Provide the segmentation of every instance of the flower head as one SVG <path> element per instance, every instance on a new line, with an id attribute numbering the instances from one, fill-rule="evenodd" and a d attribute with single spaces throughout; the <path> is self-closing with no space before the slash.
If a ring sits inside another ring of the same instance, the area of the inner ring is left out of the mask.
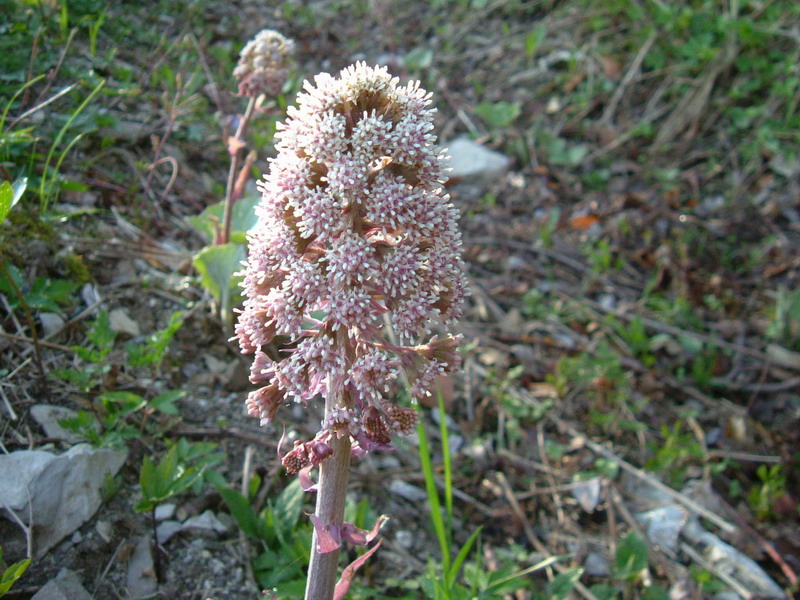
<path id="1" fill-rule="evenodd" d="M 263 93 L 269 96 L 276 96 L 281 90 L 288 76 L 288 67 L 289 59 L 294 51 L 294 42 L 276 31 L 265 28 L 244 46 L 240 54 L 240 58 L 233 72 L 234 77 L 238 83 L 240 96 L 256 97 Z"/>
<path id="2" fill-rule="evenodd" d="M 403 86 L 384 69 L 360 63 L 345 69 L 335 78 L 325 72 L 306 85 L 276 137 L 278 154 L 260 187 L 264 198 L 258 209 L 259 223 L 250 238 L 249 258 L 244 271 L 245 304 L 236 329 L 242 351 L 257 354 L 250 380 L 271 390 L 255 392 L 247 407 L 268 422 L 274 415 L 272 396 L 289 396 L 305 403 L 317 396 L 334 397 L 333 407 L 313 441 L 296 447 L 283 460 L 294 472 L 329 456 L 325 445 L 331 438 L 349 435 L 363 449 L 387 447 L 392 431 L 408 435 L 417 423 L 416 409 L 397 406 L 390 397 L 391 386 L 402 369 L 411 382 L 414 399 L 428 395 L 438 376 L 458 368 L 457 335 L 428 339 L 434 317 L 447 324 L 460 315 L 467 289 L 460 252 L 461 240 L 456 224 L 458 213 L 442 190 L 442 156 L 434 145 L 430 95 L 413 83 Z M 276 334 L 288 336 L 291 347 L 282 361 L 273 364 L 261 350 Z M 393 335 L 383 329 L 385 316 L 393 329 Z M 313 453 L 311 442 L 326 451 Z"/>

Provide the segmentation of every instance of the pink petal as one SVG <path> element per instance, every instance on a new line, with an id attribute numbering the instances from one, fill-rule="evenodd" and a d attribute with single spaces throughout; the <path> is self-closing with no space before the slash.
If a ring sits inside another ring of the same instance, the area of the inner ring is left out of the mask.
<path id="1" fill-rule="evenodd" d="M 319 518 L 315 515 L 309 515 L 315 529 L 317 536 L 317 551 L 322 554 L 334 551 L 341 547 L 341 535 L 338 527 L 334 525 L 328 526 L 324 526 Z"/>
<path id="2" fill-rule="evenodd" d="M 380 546 L 382 542 L 382 540 L 377 543 L 363 555 L 359 557 L 344 569 L 341 578 L 337 583 L 334 592 L 333 600 L 344 600 L 352 581 L 352 579 L 356 572 L 371 556 Z"/>
<path id="3" fill-rule="evenodd" d="M 368 531 L 357 527 L 351 523 L 343 523 L 341 530 L 341 536 L 343 540 L 355 545 L 368 545 L 378 534 L 382 525 L 389 517 L 385 515 L 381 515 L 376 521 L 372 529 Z"/>
<path id="4" fill-rule="evenodd" d="M 317 492 L 318 488 L 316 483 L 310 478 L 310 472 L 314 465 L 309 465 L 299 471 L 298 476 L 300 483 L 302 489 L 306 492 Z"/>

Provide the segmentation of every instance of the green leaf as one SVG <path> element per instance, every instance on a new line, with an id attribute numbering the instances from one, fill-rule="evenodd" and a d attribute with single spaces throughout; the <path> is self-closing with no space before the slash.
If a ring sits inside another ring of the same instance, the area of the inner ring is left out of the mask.
<path id="1" fill-rule="evenodd" d="M 528 59 L 534 58 L 539 47 L 544 38 L 546 31 L 546 26 L 542 23 L 526 36 L 525 41 L 525 53 Z"/>
<path id="2" fill-rule="evenodd" d="M 3 181 L 0 185 L 0 224 L 2 224 L 5 220 L 12 207 L 13 195 L 12 185 L 7 181 Z"/>
<path id="3" fill-rule="evenodd" d="M 579 580 L 584 570 L 582 567 L 575 567 L 566 570 L 554 578 L 548 586 L 548 591 L 547 598 L 551 600 L 566 600 L 570 595 L 575 585 Z"/>
<path id="4" fill-rule="evenodd" d="M 150 405 L 157 410 L 166 414 L 175 416 L 179 414 L 179 409 L 173 404 L 179 399 L 185 396 L 187 392 L 184 390 L 173 390 L 160 394 L 148 402 Z"/>
<path id="5" fill-rule="evenodd" d="M 25 559 L 11 565 L 5 570 L 0 578 L 0 597 L 4 596 L 16 582 L 25 572 L 31 563 L 31 559 Z M 2 556 L 0 553 L 0 559 Z"/>
<path id="6" fill-rule="evenodd" d="M 111 328 L 108 312 L 104 310 L 100 310 L 92 326 L 87 333 L 87 339 L 98 348 L 103 349 L 107 349 L 111 347 L 116 337 L 116 333 Z"/>
<path id="7" fill-rule="evenodd" d="M 161 360 L 173 337 L 183 324 L 184 315 L 184 311 L 176 311 L 170 316 L 170 320 L 166 327 L 153 333 L 148 336 L 143 344 L 131 344 L 126 348 L 128 356 L 128 360 L 131 365 L 139 366 L 157 363 Z"/>
<path id="8" fill-rule="evenodd" d="M 432 65 L 434 56 L 433 51 L 428 47 L 421 46 L 413 49 L 407 53 L 404 59 L 405 66 L 408 70 L 413 72 L 428 69 Z"/>
<path id="9" fill-rule="evenodd" d="M 635 580 L 639 578 L 641 574 L 648 566 L 648 551 L 646 543 L 635 531 L 631 531 L 623 539 L 618 546 L 615 558 L 615 574 L 618 579 L 629 580 Z"/>
<path id="10" fill-rule="evenodd" d="M 239 527 L 245 534 L 255 539 L 265 541 L 260 535 L 261 532 L 258 523 L 258 517 L 247 499 L 239 491 L 226 487 L 217 487 L 217 490 L 221 495 L 231 514 L 236 520 Z"/>
<path id="11" fill-rule="evenodd" d="M 244 196 L 235 202 L 231 224 L 231 242 L 246 243 L 246 234 L 257 224 L 258 218 L 255 212 L 255 208 L 261 200 L 261 195 L 251 188 L 247 188 Z M 190 223 L 210 244 L 215 238 L 216 225 L 221 228 L 224 214 L 224 201 L 208 207 L 199 215 L 187 218 Z"/>
<path id="12" fill-rule="evenodd" d="M 301 486 L 298 478 L 294 478 L 281 492 L 276 499 L 272 509 L 276 527 L 280 529 L 280 533 L 290 533 L 295 526 L 300 516 L 303 507 L 305 494 Z"/>
<path id="13" fill-rule="evenodd" d="M 156 483 L 157 495 L 161 497 L 165 496 L 168 492 L 178 473 L 178 462 L 177 449 L 173 446 L 165 456 L 156 468 Z"/>
<path id="14" fill-rule="evenodd" d="M 450 588 L 454 585 L 456 578 L 461 567 L 469 553 L 474 543 L 477 539 L 482 528 L 478 527 L 462 547 L 452 564 L 450 571 L 447 575 L 447 584 Z"/>
<path id="15" fill-rule="evenodd" d="M 149 456 L 145 456 L 140 471 L 139 481 L 143 497 L 142 501 L 136 505 L 135 509 L 141 512 L 150 510 L 155 506 L 151 500 L 156 496 L 156 487 L 155 466 Z"/>
<path id="16" fill-rule="evenodd" d="M 490 128 L 497 129 L 505 128 L 511 125 L 521 113 L 521 104 L 517 102 L 512 103 L 508 102 L 499 102 L 495 103 L 485 102 L 481 102 L 475 108 L 475 113 L 479 115 L 486 123 Z"/>
<path id="17" fill-rule="evenodd" d="M 242 269 L 242 263 L 245 259 L 245 251 L 243 246 L 234 242 L 222 245 L 210 246 L 200 251 L 194 258 L 194 265 L 200 274 L 203 285 L 221 305 L 225 312 L 231 306 L 232 293 L 237 287 L 238 278 L 233 275 Z"/>

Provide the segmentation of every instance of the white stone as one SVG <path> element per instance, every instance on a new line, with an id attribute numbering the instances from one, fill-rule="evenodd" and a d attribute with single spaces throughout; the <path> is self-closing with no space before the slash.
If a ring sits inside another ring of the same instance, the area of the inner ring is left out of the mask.
<path id="1" fill-rule="evenodd" d="M 211 510 L 207 510 L 199 515 L 189 518 L 183 523 L 182 530 L 194 528 L 207 530 L 216 532 L 218 534 L 224 534 L 228 528 L 224 524 L 220 522 Z"/>
<path id="2" fill-rule="evenodd" d="M 51 580 L 34 595 L 31 600 L 92 600 L 92 597 L 82 585 L 77 575 L 73 572 L 63 567 L 59 572 L 55 579 Z"/>
<path id="3" fill-rule="evenodd" d="M 151 549 L 149 537 L 142 537 L 135 540 L 134 550 L 128 563 L 127 581 L 128 597 L 132 600 L 151 597 L 157 590 L 157 581 Z"/>
<path id="4" fill-rule="evenodd" d="M 423 490 L 400 479 L 393 479 L 389 485 L 389 491 L 394 494 L 412 502 L 420 502 L 427 499 L 427 493 Z"/>
<path id="5" fill-rule="evenodd" d="M 43 329 L 44 337 L 49 337 L 60 331 L 63 327 L 65 323 L 64 319 L 59 314 L 50 312 L 43 312 L 39 314 L 39 319 Z"/>
<path id="6" fill-rule="evenodd" d="M 163 503 L 156 506 L 154 515 L 156 520 L 158 522 L 170 519 L 175 515 L 176 509 L 176 505 L 172 503 Z"/>
<path id="7" fill-rule="evenodd" d="M 120 308 L 116 308 L 109 312 L 109 324 L 112 331 L 119 333 L 123 333 L 132 337 L 136 337 L 140 335 L 141 332 L 139 324 L 130 317 L 124 309 Z"/>
<path id="8" fill-rule="evenodd" d="M 75 444 L 85 440 L 81 435 L 65 428 L 59 424 L 59 421 L 74 418 L 79 414 L 76 411 L 60 406 L 44 404 L 39 404 L 31 407 L 30 412 L 31 417 L 41 426 L 47 437 L 64 441 L 70 444 Z M 100 424 L 96 420 L 93 424 L 96 431 L 100 430 Z"/>
<path id="9" fill-rule="evenodd" d="M 157 539 L 159 544 L 162 545 L 171 539 L 171 538 L 182 530 L 182 525 L 179 521 L 173 520 L 166 520 L 158 524 L 156 531 Z"/>
<path id="10" fill-rule="evenodd" d="M 498 179 L 507 171 L 511 163 L 511 159 L 500 153 L 485 147 L 465 137 L 461 137 L 451 141 L 448 145 L 448 152 L 449 158 L 444 165 L 452 170 L 445 173 L 450 179 L 462 181 L 479 181 L 485 183 Z"/>
<path id="11" fill-rule="evenodd" d="M 107 475 L 115 475 L 124 463 L 128 452 L 108 449 L 94 449 L 85 444 L 78 444 L 62 455 L 55 455 L 45 451 L 31 450 L 18 451 L 0 457 L 0 504 L 26 522 L 32 514 L 34 551 L 37 558 L 73 532 L 94 515 L 102 502 L 100 490 Z"/>

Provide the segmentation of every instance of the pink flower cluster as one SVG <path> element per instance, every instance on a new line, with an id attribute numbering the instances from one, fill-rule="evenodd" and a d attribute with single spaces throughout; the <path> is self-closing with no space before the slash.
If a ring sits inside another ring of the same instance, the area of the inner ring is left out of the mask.
<path id="1" fill-rule="evenodd" d="M 294 51 L 294 42 L 275 30 L 264 29 L 245 45 L 241 51 L 239 60 L 232 74 L 239 84 L 239 95 L 247 97 L 256 97 L 262 94 L 273 97 L 278 94 L 286 81 L 289 73 L 289 60 Z"/>
<path id="2" fill-rule="evenodd" d="M 413 83 L 403 86 L 384 69 L 360 63 L 343 70 L 338 78 L 323 73 L 308 83 L 277 135 L 277 153 L 260 188 L 264 197 L 258 209 L 259 223 L 251 237 L 243 284 L 246 298 L 236 329 L 242 352 L 255 354 L 250 381 L 262 387 L 248 395 L 247 410 L 264 424 L 272 422 L 279 406 L 289 400 L 306 403 L 314 397 L 334 395 L 337 407 L 326 415 L 319 433 L 310 442 L 299 442 L 282 460 L 290 473 L 318 464 L 333 453 L 326 442 L 333 436 L 351 436 L 356 453 L 389 446 L 392 431 L 406 435 L 416 428 L 417 410 L 391 401 L 392 384 L 404 370 L 414 400 L 430 394 L 437 377 L 458 368 L 458 336 L 432 337 L 429 327 L 433 317 L 447 323 L 460 316 L 467 287 L 460 255 L 461 239 L 456 223 L 458 213 L 442 190 L 441 154 L 435 149 L 430 95 Z M 272 360 L 264 350 L 276 335 L 286 336 L 290 349 L 282 360 Z"/>

